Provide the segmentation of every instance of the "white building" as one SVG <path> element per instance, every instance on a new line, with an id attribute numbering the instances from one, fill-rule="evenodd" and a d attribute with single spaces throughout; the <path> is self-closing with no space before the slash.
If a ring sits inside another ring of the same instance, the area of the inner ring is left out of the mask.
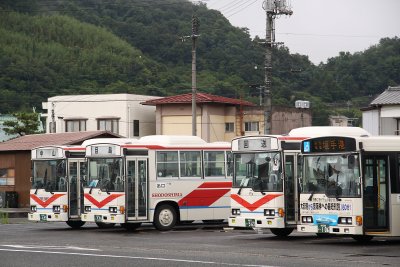
<path id="1" fill-rule="evenodd" d="M 400 86 L 396 87 L 390 87 L 381 94 L 370 103 L 369 107 L 361 109 L 363 113 L 362 114 L 362 127 L 373 135 L 399 135 L 400 129 Z"/>
<path id="2" fill-rule="evenodd" d="M 46 133 L 78 132 L 83 131 L 106 130 L 128 138 L 135 137 L 139 137 L 156 134 L 156 124 L 155 107 L 141 105 L 140 103 L 148 100 L 160 98 L 159 97 L 151 96 L 127 94 L 103 94 L 99 95 L 73 95 L 57 96 L 49 98 L 47 102 L 42 103 L 43 109 L 47 109 L 48 113 L 43 115 L 46 119 Z"/>

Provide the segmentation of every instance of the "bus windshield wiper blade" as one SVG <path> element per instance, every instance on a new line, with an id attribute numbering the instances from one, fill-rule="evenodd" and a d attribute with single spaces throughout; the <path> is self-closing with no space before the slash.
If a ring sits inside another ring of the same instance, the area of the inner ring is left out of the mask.
<path id="1" fill-rule="evenodd" d="M 310 201 L 311 201 L 314 194 L 315 194 L 315 190 L 313 190 L 310 195 L 308 199 Z"/>

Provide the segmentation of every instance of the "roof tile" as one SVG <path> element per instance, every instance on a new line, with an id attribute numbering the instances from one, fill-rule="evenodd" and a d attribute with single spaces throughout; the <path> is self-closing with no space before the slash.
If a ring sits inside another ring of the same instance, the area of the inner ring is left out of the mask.
<path id="1" fill-rule="evenodd" d="M 87 131 L 85 132 L 77 132 L 59 133 L 41 134 L 27 135 L 23 136 L 1 143 L 0 144 L 0 151 L 32 150 L 31 149 L 39 146 L 54 145 L 68 145 L 81 144 L 85 140 L 93 138 L 104 137 L 104 136 L 111 137 L 120 137 L 122 136 L 106 131 Z"/>
<path id="2" fill-rule="evenodd" d="M 370 105 L 387 105 L 400 104 L 400 86 L 396 86 L 398 87 L 390 87 L 381 94 L 370 103 Z"/>
<path id="3" fill-rule="evenodd" d="M 220 103 L 236 105 L 255 106 L 252 102 L 242 100 L 213 95 L 205 93 L 196 93 L 196 103 Z M 171 104 L 192 103 L 192 92 L 187 94 L 177 95 L 156 99 L 145 101 L 140 104 L 147 105 L 154 105 Z"/>

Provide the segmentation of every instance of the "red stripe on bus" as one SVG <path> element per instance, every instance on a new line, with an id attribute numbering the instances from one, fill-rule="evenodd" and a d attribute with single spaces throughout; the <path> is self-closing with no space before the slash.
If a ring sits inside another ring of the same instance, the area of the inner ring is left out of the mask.
<path id="1" fill-rule="evenodd" d="M 41 206 L 44 208 L 45 208 L 50 204 L 62 196 L 67 195 L 65 194 L 55 194 L 53 195 L 45 201 L 42 201 L 37 195 L 33 194 L 32 194 L 29 196 Z"/>
<path id="2" fill-rule="evenodd" d="M 226 194 L 226 193 L 230 192 L 230 188 L 226 189 L 215 189 L 195 190 L 193 191 L 180 200 L 178 203 L 179 206 L 209 206 L 211 205 Z"/>
<path id="3" fill-rule="evenodd" d="M 232 194 L 231 197 L 231 198 L 244 207 L 251 211 L 253 211 L 257 209 L 263 205 L 278 197 L 284 195 L 282 194 L 269 194 L 265 196 L 253 203 L 250 203 L 243 199 L 243 198 L 236 194 Z"/>
<path id="4" fill-rule="evenodd" d="M 227 187 L 231 188 L 232 186 L 232 182 L 204 182 L 203 184 L 198 187 L 199 188 L 227 188 Z"/>
<path id="5" fill-rule="evenodd" d="M 101 201 L 98 201 L 91 195 L 87 193 L 84 194 L 84 195 L 87 200 L 88 200 L 97 207 L 100 208 L 101 208 L 113 200 L 125 194 L 113 194 L 107 197 Z"/>

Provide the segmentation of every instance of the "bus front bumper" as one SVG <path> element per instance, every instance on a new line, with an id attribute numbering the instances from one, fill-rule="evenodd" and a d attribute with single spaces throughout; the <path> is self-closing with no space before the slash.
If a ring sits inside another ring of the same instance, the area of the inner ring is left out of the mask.
<path id="1" fill-rule="evenodd" d="M 344 226 L 340 226 L 336 225 L 336 226 L 314 225 L 300 224 L 297 227 L 297 231 L 300 232 L 306 233 L 327 234 L 348 235 L 363 235 L 363 230 L 362 226 L 356 226 L 352 225 Z"/>
<path id="2" fill-rule="evenodd" d="M 246 217 L 239 216 L 235 217 L 229 217 L 228 222 L 229 226 L 232 227 L 238 227 L 253 228 L 258 229 L 281 228 L 285 228 L 285 225 L 284 218 L 279 217 L 275 217 L 271 218 L 263 216 L 257 217 Z"/>
<path id="3" fill-rule="evenodd" d="M 28 213 L 28 219 L 29 221 L 42 222 L 64 222 L 68 221 L 68 213 L 47 213 L 35 212 L 32 212 Z"/>
<path id="4" fill-rule="evenodd" d="M 81 215 L 81 220 L 87 222 L 106 223 L 125 223 L 125 215 L 123 214 L 111 214 L 109 213 L 103 214 L 85 213 Z"/>

